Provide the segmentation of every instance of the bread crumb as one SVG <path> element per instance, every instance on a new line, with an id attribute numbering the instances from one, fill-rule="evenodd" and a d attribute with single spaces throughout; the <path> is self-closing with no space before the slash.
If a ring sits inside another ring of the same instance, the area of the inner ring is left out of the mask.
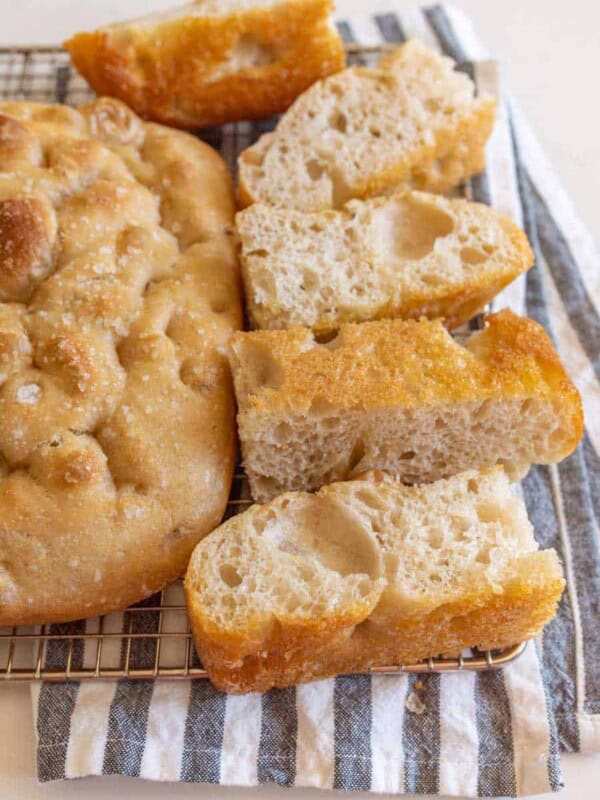
<path id="1" fill-rule="evenodd" d="M 411 691 L 407 698 L 405 702 L 405 706 L 407 710 L 418 715 L 422 715 L 426 708 L 426 707 L 416 692 Z"/>

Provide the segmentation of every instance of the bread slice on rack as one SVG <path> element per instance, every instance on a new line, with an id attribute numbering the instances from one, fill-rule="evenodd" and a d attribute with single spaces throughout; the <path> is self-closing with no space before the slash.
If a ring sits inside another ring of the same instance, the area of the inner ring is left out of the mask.
<path id="1" fill-rule="evenodd" d="M 258 202 L 305 211 L 339 208 L 350 199 L 370 197 L 391 189 L 411 188 L 444 193 L 484 167 L 484 147 L 493 127 L 496 101 L 489 95 L 474 97 L 474 83 L 463 73 L 455 71 L 453 62 L 415 40 L 411 40 L 380 61 L 378 68 L 353 67 L 316 83 L 301 96 L 280 120 L 274 132 L 266 134 L 239 156 L 239 196 L 242 205 Z"/>
<path id="2" fill-rule="evenodd" d="M 343 42 L 330 20 L 333 0 L 198 0 L 164 12 L 103 27 L 95 31 L 78 34 L 65 43 L 75 65 L 97 93 L 114 96 L 126 102 L 143 117 L 178 127 L 188 128 L 219 124 L 235 120 L 264 117 L 284 111 L 296 97 L 318 79 L 342 69 L 345 63 Z"/>
<path id="3" fill-rule="evenodd" d="M 227 521 L 194 549 L 184 584 L 195 643 L 209 677 L 218 689 L 230 692 L 262 691 L 343 673 L 365 671 L 372 667 L 413 662 L 442 653 L 457 655 L 465 648 L 498 649 L 534 637 L 555 613 L 564 584 L 560 563 L 554 550 L 539 551 L 522 501 L 513 495 L 506 475 L 500 467 L 480 472 L 471 471 L 425 486 L 409 487 L 384 473 L 369 473 L 356 480 L 329 485 L 316 494 L 288 493 L 264 506 L 255 506 Z"/>
<path id="4" fill-rule="evenodd" d="M 238 423 L 243 459 L 254 500 L 263 502 L 291 489 L 309 491 L 367 470 L 382 469 L 399 476 L 406 484 L 433 481 L 469 469 L 504 464 L 515 477 L 522 475 L 532 463 L 553 463 L 565 458 L 582 438 L 582 402 L 541 325 L 506 310 L 486 317 L 486 329 L 473 333 L 463 345 L 452 339 L 440 321 L 384 320 L 343 326 L 335 338 L 319 343 L 308 328 L 295 328 L 285 331 L 258 331 L 233 334 L 231 356 L 238 407 Z"/>
<path id="5" fill-rule="evenodd" d="M 443 317 L 448 328 L 460 325 L 481 309 L 503 288 L 533 264 L 533 255 L 524 233 L 507 218 L 481 204 L 419 192 L 408 192 L 387 197 L 350 201 L 342 210 L 307 213 L 255 204 L 236 215 L 236 225 L 241 245 L 241 258 L 249 315 L 254 328 L 282 329 L 297 325 L 311 327 L 316 333 L 328 332 L 345 323 L 385 317 L 418 318 L 422 316 Z"/>

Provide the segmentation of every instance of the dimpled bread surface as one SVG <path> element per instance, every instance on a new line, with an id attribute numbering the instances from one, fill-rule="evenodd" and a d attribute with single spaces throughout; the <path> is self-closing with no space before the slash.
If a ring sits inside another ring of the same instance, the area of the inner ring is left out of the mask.
<path id="1" fill-rule="evenodd" d="M 232 237 L 234 206 L 232 183 L 224 162 L 211 148 L 190 136 L 142 121 L 117 100 L 101 99 L 79 109 L 16 102 L 0 104 L 0 625 L 60 621 L 119 609 L 154 592 L 182 574 L 194 544 L 220 522 L 227 500 L 234 461 L 234 404 L 225 350 L 232 332 L 241 326 L 238 267 Z"/>

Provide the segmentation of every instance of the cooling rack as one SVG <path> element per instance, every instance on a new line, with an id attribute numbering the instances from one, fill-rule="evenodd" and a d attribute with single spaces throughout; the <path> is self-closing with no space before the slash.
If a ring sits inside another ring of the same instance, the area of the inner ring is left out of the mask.
<path id="1" fill-rule="evenodd" d="M 0 681 L 124 679 L 198 679 L 207 678 L 194 649 L 180 582 L 120 613 L 83 621 L 60 624 L 0 629 Z M 21 100 L 37 102 L 61 102 L 76 105 L 90 101 L 94 96 L 88 85 L 71 67 L 68 54 L 56 47 L 22 46 L 17 48 L 0 47 L 0 100 Z M 497 651 L 467 651 L 456 659 L 440 656 L 414 664 L 374 667 L 371 672 L 381 674 L 486 670 L 501 667 L 517 658 L 527 646 L 525 642 Z M 238 153 L 275 125 L 276 118 L 254 122 L 238 122 L 200 131 L 196 134 L 219 151 L 234 172 Z M 238 513 L 251 504 L 246 477 L 238 470 L 234 477 L 226 518 Z M 371 47 L 347 45 L 348 63 L 367 65 L 374 62 L 388 48 L 384 45 Z M 460 189 L 463 196 L 472 197 L 474 187 L 470 183 Z M 475 317 L 468 328 L 482 327 L 482 317 Z M 468 64 L 462 67 L 474 76 Z"/>

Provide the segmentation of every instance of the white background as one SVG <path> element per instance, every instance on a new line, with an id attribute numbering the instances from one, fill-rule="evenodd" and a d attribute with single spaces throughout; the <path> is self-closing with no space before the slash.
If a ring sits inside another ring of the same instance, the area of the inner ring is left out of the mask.
<path id="1" fill-rule="evenodd" d="M 598 93 L 600 74 L 600 3 L 591 0 L 456 0 L 456 4 L 468 13 L 493 55 L 502 58 L 511 86 L 526 111 L 545 148 L 595 236 L 600 240 L 600 119 Z M 337 796 L 311 790 L 284 790 L 274 787 L 241 790 L 220 787 L 153 784 L 134 779 L 106 778 L 39 786 L 34 778 L 33 735 L 28 686 L 0 686 L 0 800 L 37 800 L 41 798 L 97 800 L 126 796 L 130 800 L 178 800 L 182 798 L 210 798 L 229 800 L 319 798 Z M 19 43 L 58 43 L 76 30 L 169 6 L 171 0 L 0 0 L 0 45 Z M 600 795 L 600 757 L 575 755 L 562 759 L 566 786 L 560 800 L 597 800 Z M 391 1 L 337 0 L 339 16 L 390 9 Z M 353 794 L 351 800 L 360 800 L 369 796 Z"/>

